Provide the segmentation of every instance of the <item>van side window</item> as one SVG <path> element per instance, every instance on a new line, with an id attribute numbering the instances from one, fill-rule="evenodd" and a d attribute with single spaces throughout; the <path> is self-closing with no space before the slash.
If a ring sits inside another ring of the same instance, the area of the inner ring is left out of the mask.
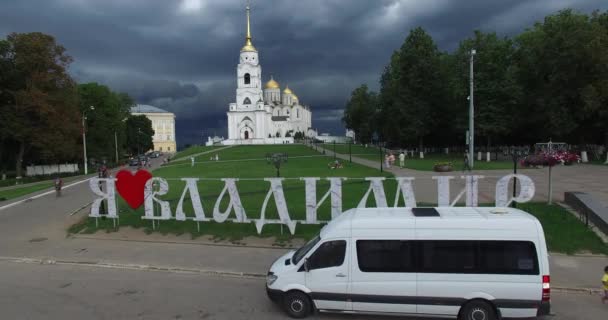
<path id="1" fill-rule="evenodd" d="M 480 246 L 481 254 L 481 265 L 484 273 L 497 274 L 512 274 L 535 275 L 539 275 L 539 267 L 537 261 L 536 249 L 534 243 L 526 241 L 482 241 Z"/>
<path id="2" fill-rule="evenodd" d="M 477 241 L 420 241 L 420 251 L 422 256 L 420 268 L 420 272 L 433 273 L 478 273 L 479 269 L 476 261 Z"/>
<path id="3" fill-rule="evenodd" d="M 356 240 L 357 253 L 357 257 L 359 269 L 363 272 L 415 272 L 412 256 L 413 252 L 413 242 L 409 241 L 395 240 Z"/>
<path id="4" fill-rule="evenodd" d="M 334 241 L 329 241 L 324 243 L 312 254 L 308 260 L 308 264 L 309 270 L 319 269 L 333 267 L 341 266 L 343 264 L 345 256 L 346 242 L 345 240 L 338 240 Z"/>

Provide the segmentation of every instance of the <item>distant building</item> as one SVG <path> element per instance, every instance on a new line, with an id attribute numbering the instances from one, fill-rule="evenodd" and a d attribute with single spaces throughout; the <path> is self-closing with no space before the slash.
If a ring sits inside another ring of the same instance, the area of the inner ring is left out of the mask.
<path id="1" fill-rule="evenodd" d="M 131 115 L 143 115 L 152 121 L 152 127 L 155 133 L 153 137 L 154 151 L 169 152 L 176 152 L 175 121 L 175 114 L 170 112 L 153 106 L 139 104 L 131 108 Z"/>
<path id="2" fill-rule="evenodd" d="M 247 5 L 247 28 L 245 45 L 241 48 L 239 62 L 236 73 L 237 77 L 236 101 L 229 104 L 229 109 L 227 113 L 228 138 L 221 143 L 226 145 L 239 144 L 260 144 L 293 143 L 295 134 L 300 131 L 305 137 L 315 133 L 311 131 L 312 112 L 309 106 L 302 104 L 297 95 L 287 86 L 282 91 L 278 82 L 272 78 L 263 85 L 262 71 L 257 50 L 253 45 L 250 30 L 249 17 L 250 9 Z"/>

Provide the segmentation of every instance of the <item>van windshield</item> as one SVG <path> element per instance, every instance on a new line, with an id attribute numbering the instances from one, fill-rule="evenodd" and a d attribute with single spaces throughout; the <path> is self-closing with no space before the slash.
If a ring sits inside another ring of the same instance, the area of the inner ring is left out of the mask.
<path id="1" fill-rule="evenodd" d="M 320 236 L 318 235 L 296 251 L 293 256 L 292 260 L 294 265 L 298 264 L 301 259 L 320 241 Z"/>

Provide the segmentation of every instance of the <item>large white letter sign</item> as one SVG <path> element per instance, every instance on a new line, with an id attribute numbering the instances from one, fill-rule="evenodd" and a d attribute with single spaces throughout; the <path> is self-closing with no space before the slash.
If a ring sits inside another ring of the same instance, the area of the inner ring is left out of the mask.
<path id="1" fill-rule="evenodd" d="M 330 181 L 330 189 L 324 194 L 319 202 L 317 202 L 316 183 L 321 178 L 315 177 L 299 178 L 305 181 L 306 209 L 306 224 L 316 224 L 320 222 L 317 219 L 317 210 L 331 194 L 331 219 L 333 219 L 340 215 L 342 211 L 342 181 L 347 179 L 345 178 L 335 177 L 325 178 Z"/>
<path id="2" fill-rule="evenodd" d="M 455 178 L 453 176 L 434 176 L 431 178 L 437 180 L 438 184 L 438 190 L 437 188 L 438 196 L 438 207 L 446 207 L 450 206 L 450 180 Z"/>
<path id="3" fill-rule="evenodd" d="M 528 177 L 524 175 L 516 174 L 510 174 L 499 179 L 496 185 L 495 204 L 496 207 L 508 207 L 511 203 L 513 201 L 520 203 L 526 202 L 531 200 L 535 193 L 535 186 L 532 180 Z M 517 178 L 520 183 L 519 194 L 513 198 L 509 189 L 509 183 L 512 178 Z"/>
<path id="4" fill-rule="evenodd" d="M 169 189 L 167 181 L 165 179 L 154 177 L 146 181 L 144 189 L 144 209 L 145 214 L 141 219 L 162 220 L 167 220 L 171 219 L 171 212 L 169 202 L 160 200 L 155 197 L 157 195 L 163 195 L 167 194 Z M 161 212 L 161 216 L 155 216 L 154 211 L 154 202 L 160 204 Z M 158 185 L 158 191 L 154 190 L 154 185 Z"/>
<path id="5" fill-rule="evenodd" d="M 364 179 L 370 182 L 370 186 L 367 191 L 364 195 L 357 207 L 360 208 L 365 208 L 370 192 L 373 192 L 377 208 L 384 207 L 388 207 L 386 198 L 383 186 L 384 177 L 368 177 Z"/>
<path id="6" fill-rule="evenodd" d="M 186 217 L 185 213 L 183 209 L 183 203 L 185 199 L 186 194 L 189 192 L 194 213 L 195 216 L 194 221 L 210 221 L 210 219 L 206 218 L 204 212 L 199 193 L 197 183 L 200 180 L 196 178 L 182 178 L 181 180 L 186 182 L 186 185 L 178 203 L 175 216 L 176 220 L 181 221 L 185 221 Z"/>
<path id="7" fill-rule="evenodd" d="M 97 218 L 102 216 L 99 212 L 101 204 L 103 200 L 107 200 L 107 215 L 103 215 L 109 218 L 117 218 L 117 213 L 115 195 L 115 178 L 91 178 L 89 181 L 89 185 L 92 192 L 102 198 L 95 199 L 92 205 L 89 217 L 93 217 Z M 105 182 L 106 192 L 102 191 L 102 183 Z"/>
<path id="8" fill-rule="evenodd" d="M 465 186 L 454 199 L 450 205 L 450 180 L 455 178 L 452 176 L 435 176 L 431 178 L 438 180 L 438 206 L 441 207 L 450 206 L 454 206 L 461 197 L 466 193 L 466 197 L 465 202 L 468 207 L 478 205 L 478 181 L 484 176 L 473 175 L 461 176 L 461 178 L 465 180 Z"/>
<path id="9" fill-rule="evenodd" d="M 397 184 L 397 188 L 395 196 L 394 207 L 398 207 L 398 203 L 400 194 L 402 195 L 406 207 L 416 207 L 416 201 L 413 189 L 412 182 L 415 179 L 411 177 L 396 177 Z"/>
<path id="10" fill-rule="evenodd" d="M 264 225 L 267 224 L 283 224 L 287 225 L 292 235 L 295 233 L 296 222 L 292 221 L 289 215 L 284 195 L 282 186 L 282 182 L 283 178 L 266 178 L 263 180 L 271 182 L 269 191 L 266 196 L 261 210 L 260 219 L 255 220 L 256 227 L 258 234 L 260 234 Z M 271 195 L 274 195 L 274 198 L 280 220 L 266 220 L 265 215 L 267 205 Z"/>
<path id="11" fill-rule="evenodd" d="M 465 179 L 466 187 L 466 207 L 478 207 L 478 183 L 479 179 L 483 179 L 485 176 L 477 175 L 468 175 L 466 176 L 461 176 L 461 178 Z"/>
<path id="12" fill-rule="evenodd" d="M 219 196 L 216 201 L 214 206 L 213 213 L 214 220 L 219 223 L 223 222 L 227 219 L 231 212 L 234 208 L 236 219 L 231 220 L 234 222 L 245 223 L 250 222 L 247 218 L 246 213 L 242 205 L 236 184 L 237 179 L 227 179 L 220 179 L 225 182 L 225 185 Z M 220 205 L 226 191 L 228 191 L 229 197 L 229 204 L 227 209 L 223 212 L 220 211 Z"/>

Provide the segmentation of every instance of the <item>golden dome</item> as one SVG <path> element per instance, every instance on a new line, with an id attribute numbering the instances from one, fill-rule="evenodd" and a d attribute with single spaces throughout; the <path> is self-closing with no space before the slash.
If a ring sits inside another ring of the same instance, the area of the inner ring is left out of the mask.
<path id="1" fill-rule="evenodd" d="M 271 75 L 271 79 L 265 84 L 265 88 L 268 89 L 280 89 L 280 87 L 279 83 L 274 80 L 272 76 Z"/>
<path id="2" fill-rule="evenodd" d="M 289 89 L 288 85 L 284 90 L 283 93 L 286 94 L 293 94 L 293 92 Z"/>
<path id="3" fill-rule="evenodd" d="M 257 52 L 257 50 L 252 44 L 251 39 L 247 39 L 246 42 L 246 44 L 242 47 L 241 52 Z"/>
<path id="4" fill-rule="evenodd" d="M 296 97 L 298 96 L 292 93 L 292 96 L 293 100 L 298 101 L 299 101 L 298 97 Z"/>

